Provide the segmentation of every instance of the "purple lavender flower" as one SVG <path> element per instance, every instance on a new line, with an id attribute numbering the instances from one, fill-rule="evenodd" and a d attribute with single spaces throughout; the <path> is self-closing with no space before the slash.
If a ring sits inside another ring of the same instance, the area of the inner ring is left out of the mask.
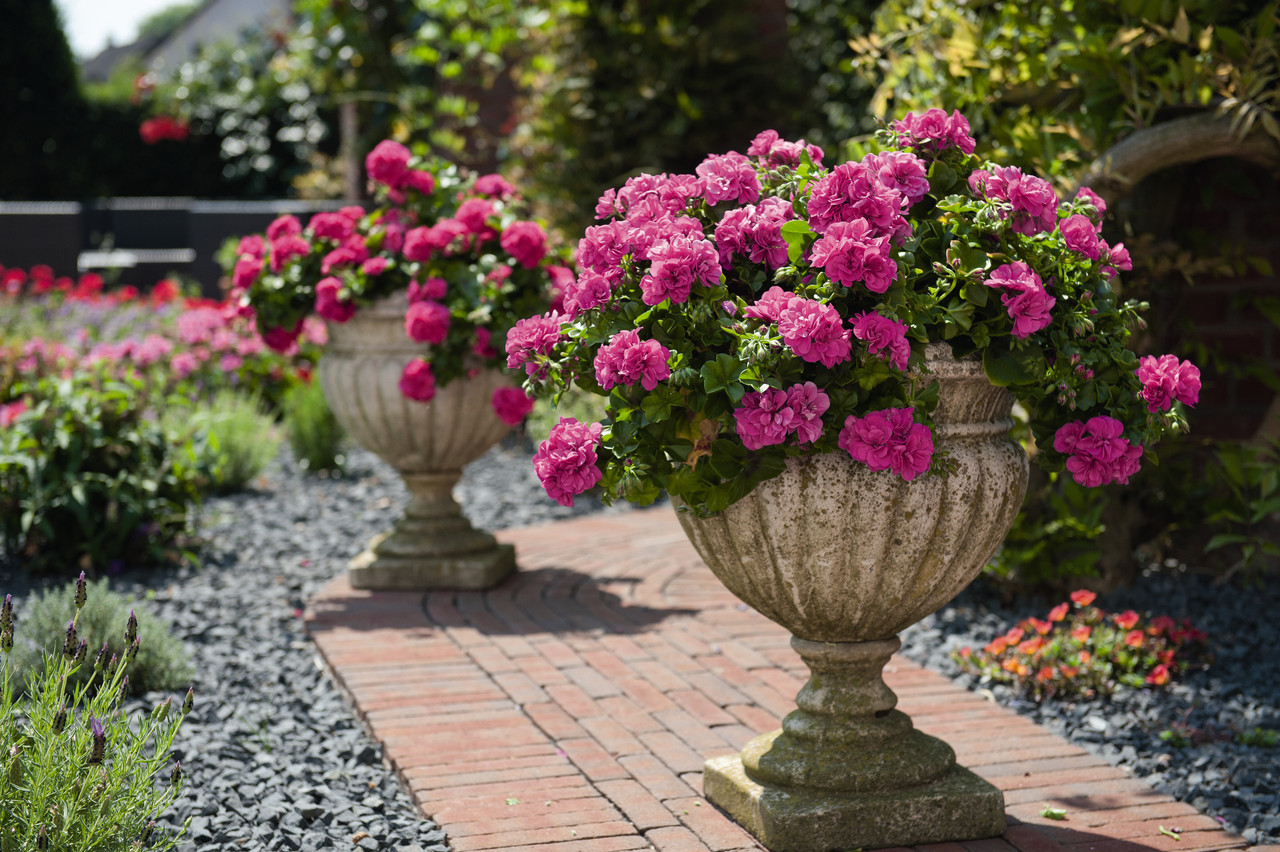
<path id="1" fill-rule="evenodd" d="M 93 743 L 87 763 L 93 765 L 102 763 L 105 755 L 105 728 L 101 721 L 94 716 L 90 716 L 90 726 L 93 739 Z"/>
<path id="2" fill-rule="evenodd" d="M 76 583 L 75 602 L 76 609 L 79 610 L 84 607 L 87 600 L 87 587 L 86 574 L 82 570 Z"/>

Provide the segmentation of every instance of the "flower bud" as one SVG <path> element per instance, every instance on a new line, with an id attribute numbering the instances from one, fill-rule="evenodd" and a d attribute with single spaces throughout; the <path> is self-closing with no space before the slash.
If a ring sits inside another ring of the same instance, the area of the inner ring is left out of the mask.
<path id="1" fill-rule="evenodd" d="M 65 729 L 67 717 L 67 710 L 64 702 L 60 706 L 53 719 L 51 727 L 52 733 L 56 735 L 61 733 Z"/>
<path id="2" fill-rule="evenodd" d="M 19 746 L 16 744 L 11 747 L 9 754 L 9 761 L 8 782 L 12 787 L 16 787 L 21 781 L 22 769 L 20 750 Z"/>
<path id="3" fill-rule="evenodd" d="M 68 623 L 66 632 L 63 650 L 63 655 L 69 658 L 73 658 L 78 646 L 77 636 L 74 619 Z"/>
<path id="4" fill-rule="evenodd" d="M 149 820 L 142 830 L 140 838 L 140 842 L 144 844 L 148 843 L 153 836 L 156 825 L 155 820 Z"/>
<path id="5" fill-rule="evenodd" d="M 186 695 L 182 707 L 182 713 L 184 716 L 188 714 L 192 711 L 194 703 L 194 696 L 193 687 L 189 687 L 188 693 Z"/>
<path id="6" fill-rule="evenodd" d="M 87 600 L 87 589 L 86 574 L 82 570 L 76 583 L 76 589 L 74 601 L 76 609 L 79 610 L 83 608 Z"/>
<path id="7" fill-rule="evenodd" d="M 98 671 L 102 669 L 105 662 L 105 658 L 108 648 L 105 642 L 97 654 L 94 663 L 94 672 Z"/>
<path id="8" fill-rule="evenodd" d="M 170 776 L 170 783 L 175 786 L 179 785 L 183 778 L 183 773 L 181 769 L 181 761 L 176 761 Z"/>
<path id="9" fill-rule="evenodd" d="M 114 670 L 118 662 L 118 657 L 113 653 L 104 668 L 104 673 L 109 676 Z"/>
<path id="10" fill-rule="evenodd" d="M 80 643 L 73 659 L 73 664 L 80 665 L 84 661 L 87 655 L 87 639 L 81 639 Z"/>
<path id="11" fill-rule="evenodd" d="M 7 594 L 2 605 L 0 605 L 0 631 L 8 630 L 12 625 L 12 594 Z"/>
<path id="12" fill-rule="evenodd" d="M 11 625 L 3 629 L 0 633 L 0 652 L 7 654 L 12 650 L 13 644 L 13 629 Z"/>
<path id="13" fill-rule="evenodd" d="M 87 760 L 87 764 L 94 765 L 101 764 L 105 755 L 105 729 L 102 722 L 92 715 L 90 718 L 90 724 L 93 741 L 90 754 Z"/>
<path id="14" fill-rule="evenodd" d="M 125 653 L 125 659 L 127 663 L 132 663 L 139 652 L 140 648 L 140 638 L 134 638 L 131 645 L 128 648 Z"/>
<path id="15" fill-rule="evenodd" d="M 123 701 L 127 698 L 129 691 L 129 677 L 127 674 L 123 676 L 119 694 L 119 700 Z"/>
<path id="16" fill-rule="evenodd" d="M 153 719 L 160 721 L 164 721 L 168 716 L 172 702 L 172 698 L 168 697 L 153 708 L 152 715 Z"/>
<path id="17" fill-rule="evenodd" d="M 138 623 L 135 612 L 131 609 L 125 632 L 125 644 L 128 645 L 132 644 L 137 636 L 138 628 Z"/>
<path id="18" fill-rule="evenodd" d="M 49 840 L 46 827 L 42 824 L 39 829 L 36 840 L 36 848 L 39 850 L 47 850 L 49 847 Z"/>

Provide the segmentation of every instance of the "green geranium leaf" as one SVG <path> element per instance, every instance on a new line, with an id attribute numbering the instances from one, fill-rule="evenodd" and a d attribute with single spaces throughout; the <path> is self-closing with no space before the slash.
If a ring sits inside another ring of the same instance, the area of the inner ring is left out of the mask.
<path id="1" fill-rule="evenodd" d="M 931 192 L 938 194 L 944 193 L 954 187 L 957 181 L 957 175 L 954 169 L 939 160 L 933 163 L 928 172 Z"/>
<path id="2" fill-rule="evenodd" d="M 724 390 L 736 402 L 746 391 L 738 380 L 745 366 L 733 356 L 721 353 L 717 356 L 715 361 L 708 361 L 701 369 L 705 391 L 709 394 Z"/>
<path id="3" fill-rule="evenodd" d="M 655 391 L 645 396 L 641 403 L 641 408 L 645 416 L 650 423 L 656 423 L 664 421 L 671 417 L 673 406 L 681 401 L 680 394 L 669 386 L 660 385 Z"/>
<path id="4" fill-rule="evenodd" d="M 1028 358 L 1027 354 L 989 348 L 983 352 L 983 365 L 987 376 L 993 385 L 1002 387 L 1029 382 L 1035 378 L 1035 374 L 1028 362 L 1035 359 Z"/>
<path id="5" fill-rule="evenodd" d="M 814 233 L 806 220 L 790 220 L 781 226 L 781 234 L 788 245 L 788 258 L 790 262 L 794 263 L 802 257 L 807 243 L 814 235 Z"/>

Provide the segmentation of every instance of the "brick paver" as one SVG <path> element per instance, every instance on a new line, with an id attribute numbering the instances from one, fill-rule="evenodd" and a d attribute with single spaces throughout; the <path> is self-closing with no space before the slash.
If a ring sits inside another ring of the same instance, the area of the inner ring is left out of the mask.
<path id="1" fill-rule="evenodd" d="M 749 736 L 775 729 L 808 675 L 782 629 L 734 599 L 700 562 L 668 507 L 587 518 L 500 533 L 499 539 L 516 545 L 521 571 L 491 592 L 389 593 L 352 590 L 343 576 L 334 580 L 307 606 L 306 625 L 331 669 L 424 813 L 441 823 L 455 852 L 492 850 L 542 852 L 745 852 L 763 847 L 701 796 L 701 769 L 706 758 L 734 752 Z M 1211 820 L 1027 720 L 901 658 L 893 658 L 884 676 L 920 729 L 948 740 L 961 762 L 1005 791 L 1009 827 L 1002 839 L 918 847 L 916 852 L 1192 852 L 1244 848 L 1246 843 Z M 1066 821 L 1039 816 L 1046 804 L 1067 810 Z M 1259 845 L 1250 852 L 1280 852 Z"/>

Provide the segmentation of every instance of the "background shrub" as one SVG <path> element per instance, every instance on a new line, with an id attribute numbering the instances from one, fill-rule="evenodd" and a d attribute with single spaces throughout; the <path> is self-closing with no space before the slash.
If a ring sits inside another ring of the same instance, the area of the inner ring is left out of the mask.
<path id="1" fill-rule="evenodd" d="M 67 680 L 73 687 L 89 683 L 94 674 L 92 661 L 105 643 L 108 649 L 104 661 L 114 655 L 123 660 L 127 647 L 124 641 L 125 628 L 131 609 L 136 614 L 141 642 L 138 654 L 128 670 L 130 694 L 137 695 L 156 690 L 171 690 L 185 687 L 192 677 L 191 656 L 181 641 L 172 635 L 164 624 L 148 612 L 142 602 L 129 599 L 110 589 L 106 579 L 88 582 L 88 601 L 80 611 L 76 626 L 78 636 L 88 642 L 87 662 Z M 49 654 L 54 659 L 61 655 L 67 625 L 76 614 L 75 600 L 76 584 L 72 583 L 36 594 L 21 610 L 11 659 L 16 671 L 43 679 Z"/>
<path id="2" fill-rule="evenodd" d="M 343 460 L 341 449 L 344 434 L 329 406 L 318 381 L 296 383 L 284 396 L 282 406 L 290 446 L 296 462 L 305 470 L 312 473 L 340 470 Z"/>
<path id="3" fill-rule="evenodd" d="M 171 410 L 166 412 L 166 428 L 183 440 L 194 439 L 195 446 L 205 448 L 199 466 L 211 470 L 212 490 L 216 493 L 227 493 L 243 490 L 259 475 L 278 452 L 281 440 L 272 418 L 266 414 L 257 395 L 225 388 L 218 391 L 209 401 L 201 402 L 190 413 L 180 410 L 176 417 Z"/>
<path id="4" fill-rule="evenodd" d="M 45 377 L 11 386 L 10 393 L 24 400 L 28 408 L 0 433 L 0 531 L 7 556 L 19 559 L 35 572 L 75 565 L 92 572 L 104 571 L 113 563 L 136 563 L 178 556 L 173 549 L 186 529 L 201 490 L 211 481 L 211 471 L 201 467 L 202 453 L 192 435 L 175 443 L 150 411 L 142 380 L 131 374 L 119 379 L 84 371 L 67 378 Z"/>

